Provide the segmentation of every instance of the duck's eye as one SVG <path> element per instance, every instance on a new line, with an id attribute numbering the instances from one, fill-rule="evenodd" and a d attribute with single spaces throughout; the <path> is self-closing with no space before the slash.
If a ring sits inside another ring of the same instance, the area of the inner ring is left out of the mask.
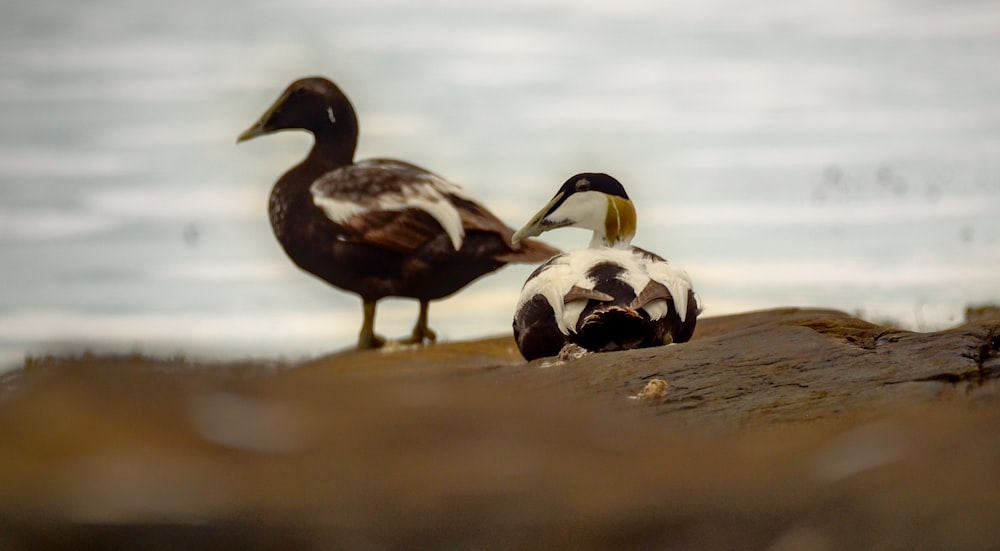
<path id="1" fill-rule="evenodd" d="M 580 179 L 575 183 L 575 188 L 577 192 L 581 192 L 590 190 L 591 186 L 590 182 L 586 179 Z"/>

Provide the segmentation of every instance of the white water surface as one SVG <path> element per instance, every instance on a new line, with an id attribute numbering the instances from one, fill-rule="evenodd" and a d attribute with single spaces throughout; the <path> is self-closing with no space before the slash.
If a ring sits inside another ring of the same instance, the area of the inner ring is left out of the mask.
<path id="1" fill-rule="evenodd" d="M 819 1 L 737 2 L 716 0 L 585 2 L 574 0 L 487 2 L 184 0 L 160 4 L 122 0 L 0 0 L 0 366 L 15 366 L 26 354 L 131 351 L 229 357 L 302 357 L 330 352 L 353 344 L 361 320 L 360 301 L 299 272 L 284 256 L 267 227 L 266 203 L 270 185 L 308 149 L 308 137 L 289 132 L 235 146 L 235 136 L 254 121 L 292 79 L 311 74 L 330 76 L 351 96 L 362 121 L 359 157 L 390 156 L 417 163 L 465 186 L 512 226 L 520 226 L 576 171 L 606 171 L 621 179 L 638 207 L 637 243 L 687 268 L 711 315 L 787 305 L 831 307 L 930 330 L 961 322 L 966 305 L 1000 301 L 1000 3 L 965 1 Z M 531 267 L 507 268 L 432 306 L 431 323 L 443 340 L 507 333 L 518 291 Z M 415 302 L 390 299 L 379 308 L 378 330 L 390 337 L 408 334 L 416 315 Z M 544 236 L 558 247 L 584 246 L 590 236 L 566 229 Z"/>

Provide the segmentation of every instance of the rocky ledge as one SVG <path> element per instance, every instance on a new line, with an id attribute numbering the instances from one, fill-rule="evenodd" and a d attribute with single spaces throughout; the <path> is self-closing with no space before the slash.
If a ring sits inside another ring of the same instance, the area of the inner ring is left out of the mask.
<path id="1" fill-rule="evenodd" d="M 875 325 L 835 311 L 784 309 L 705 319 L 689 344 L 523 363 L 509 337 L 378 352 L 346 352 L 306 362 L 218 364 L 137 357 L 36 358 L 3 379 L 0 394 L 0 549 L 373 549 L 385 548 L 762 549 L 994 549 L 1000 533 L 1000 314 L 988 311 L 958 328 L 919 334 Z"/>

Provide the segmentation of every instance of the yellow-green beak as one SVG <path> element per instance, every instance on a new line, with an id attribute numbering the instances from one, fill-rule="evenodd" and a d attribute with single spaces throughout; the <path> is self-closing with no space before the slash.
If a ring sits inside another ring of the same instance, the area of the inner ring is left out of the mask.
<path id="1" fill-rule="evenodd" d="M 532 217 L 528 223 L 512 235 L 512 243 L 516 243 L 527 238 L 537 236 L 554 226 L 544 224 L 543 222 L 552 209 L 563 197 L 563 193 L 560 192 L 554 197 L 538 212 Z"/>

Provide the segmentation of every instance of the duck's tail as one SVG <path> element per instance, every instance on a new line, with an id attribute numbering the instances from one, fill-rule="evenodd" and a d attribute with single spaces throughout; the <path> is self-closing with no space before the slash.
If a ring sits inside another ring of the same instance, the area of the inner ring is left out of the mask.
<path id="1" fill-rule="evenodd" d="M 559 249 L 550 246 L 536 239 L 526 239 L 514 244 L 510 245 L 511 252 L 496 256 L 497 260 L 509 263 L 536 263 L 543 262 L 561 253 Z M 508 245 L 510 242 L 510 236 L 507 236 Z"/>
<path id="2" fill-rule="evenodd" d="M 641 347 L 647 339 L 649 320 L 636 310 L 623 306 L 615 305 L 593 311 L 582 319 L 578 325 L 578 330 L 572 340 L 582 347 L 596 352 L 631 349 Z"/>

